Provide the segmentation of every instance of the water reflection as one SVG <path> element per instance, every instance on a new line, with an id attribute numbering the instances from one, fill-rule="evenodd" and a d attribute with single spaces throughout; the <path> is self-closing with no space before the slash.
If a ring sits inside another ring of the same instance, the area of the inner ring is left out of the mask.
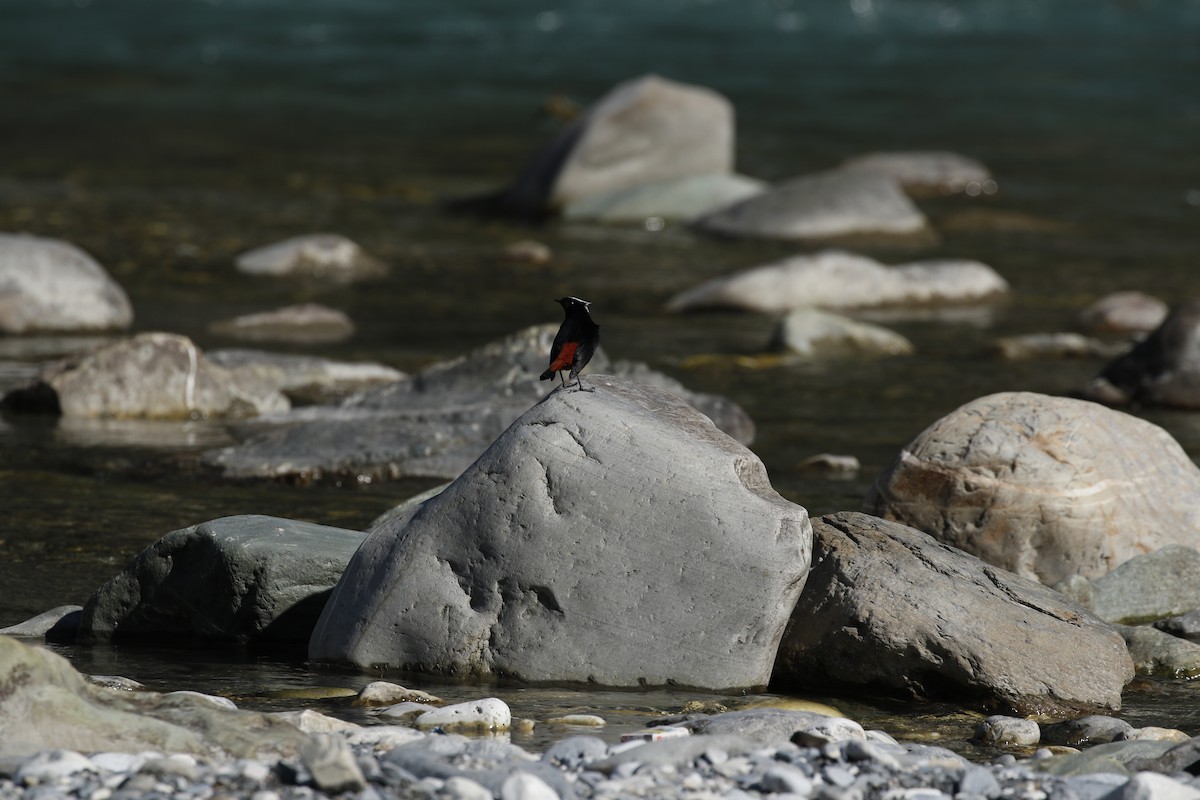
<path id="1" fill-rule="evenodd" d="M 85 419 L 64 417 L 59 419 L 54 431 L 55 442 L 60 445 L 85 448 L 103 447 L 116 448 L 139 448 L 176 451 L 227 446 L 235 442 L 225 425 L 209 421 L 175 421 L 130 419 Z"/>

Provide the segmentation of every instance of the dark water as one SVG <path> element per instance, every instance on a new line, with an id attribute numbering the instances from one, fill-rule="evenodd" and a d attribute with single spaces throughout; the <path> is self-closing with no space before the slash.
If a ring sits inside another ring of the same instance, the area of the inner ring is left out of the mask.
<path id="1" fill-rule="evenodd" d="M 349 342 L 304 350 L 331 357 L 375 359 L 409 371 L 559 314 L 550 298 L 569 293 L 592 299 L 610 356 L 647 361 L 697 390 L 723 393 L 742 403 L 760 426 L 755 447 L 781 493 L 816 513 L 857 508 L 870 481 L 919 430 L 962 403 L 995 390 L 1071 391 L 1101 368 L 1099 361 L 1000 363 L 983 356 L 989 341 L 1006 334 L 1071 329 L 1078 309 L 1111 290 L 1138 288 L 1173 302 L 1200 290 L 1200 1 L 845 2 L 618 0 L 573 3 L 260 0 L 160 4 L 125 0 L 0 2 L 0 229 L 62 237 L 91 251 L 131 293 L 139 330 L 181 331 L 206 348 L 233 344 L 207 332 L 213 320 L 301 301 L 318 301 L 350 313 L 360 330 Z M 719 89 L 737 106 L 739 171 L 772 180 L 824 168 L 871 149 L 951 149 L 980 158 L 995 172 L 1001 190 L 993 196 L 924 202 L 943 241 L 922 251 L 871 251 L 886 261 L 950 255 L 988 262 L 1013 284 L 1010 300 L 968 314 L 887 320 L 919 347 L 914 358 L 755 369 L 697 356 L 761 352 L 774 322 L 749 315 L 667 316 L 660 311 L 667 296 L 709 277 L 794 252 L 790 246 L 709 241 L 672 226 L 661 232 L 559 224 L 534 227 L 446 215 L 442 200 L 502 185 L 560 124 L 544 108 L 551 97 L 585 104 L 619 81 L 650 71 Z M 0 419 L 0 626 L 56 605 L 79 602 L 163 532 L 227 514 L 264 513 L 356 528 L 426 484 L 357 486 L 212 485 L 186 469 L 186 455 L 229 439 L 219 424 L 67 426 L 48 419 Z M 69 648 L 63 652 L 86 671 L 124 674 L 161 689 L 191 687 L 233 695 L 250 707 L 293 707 L 272 694 L 296 686 L 360 686 L 372 677 L 310 671 L 297 656 Z M 235 253 L 287 236 L 323 230 L 347 234 L 393 267 L 388 279 L 352 286 L 251 280 L 231 268 Z M 524 715 L 543 718 L 554 709 L 591 709 L 630 725 L 695 698 L 681 693 L 624 694 L 427 685 L 451 698 L 497 692 Z M 837 697 L 833 702 L 865 723 L 962 747 L 974 719 L 950 709 Z M 1190 684 L 1153 681 L 1127 692 L 1128 718 L 1200 732 Z M 0 339 L 0 388 L 10 386 L 71 344 Z M 800 460 L 818 452 L 853 453 L 865 466 L 860 475 L 840 481 L 799 471 Z M 549 244 L 557 257 L 546 267 L 514 265 L 498 257 L 502 245 L 531 236 Z M 1152 415 L 1198 456 L 1200 429 L 1193 415 Z M 346 704 L 330 701 L 323 708 L 348 715 Z"/>

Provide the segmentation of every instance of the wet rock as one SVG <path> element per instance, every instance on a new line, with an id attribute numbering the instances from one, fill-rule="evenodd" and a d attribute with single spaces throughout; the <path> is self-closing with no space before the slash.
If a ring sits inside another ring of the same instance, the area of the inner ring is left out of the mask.
<path id="1" fill-rule="evenodd" d="M 1082 717 L 1055 723 L 1046 724 L 1042 728 L 1043 743 L 1076 747 L 1106 743 L 1121 739 L 1134 728 L 1127 722 L 1118 718 L 1102 715 L 1088 715 Z"/>
<path id="2" fill-rule="evenodd" d="M 351 562 L 309 644 L 312 660 L 365 666 L 385 664 L 430 672 L 479 675 L 502 674 L 524 680 L 583 681 L 604 685 L 679 684 L 706 687 L 765 685 L 780 633 L 807 569 L 810 531 L 805 511 L 776 495 L 759 460 L 679 398 L 651 388 L 606 377 L 593 377 L 594 392 L 555 392 L 529 410 L 448 488 L 416 508 L 411 516 L 375 530 Z M 753 574 L 752 582 L 730 577 Z M 620 620 L 619 635 L 609 621 Z"/>
<path id="3" fill-rule="evenodd" d="M 1090 580 L 1076 575 L 1058 584 L 1055 588 L 1073 598 L 1106 621 L 1133 624 L 1152 621 L 1200 609 L 1200 551 L 1186 544 L 1168 544 L 1155 551 L 1131 557 L 1107 574 Z"/>
<path id="4" fill-rule="evenodd" d="M 27 755 L 48 749 L 68 747 L 78 751 L 93 752 L 119 750 L 135 753 L 150 750 L 210 757 L 225 756 L 243 757 L 295 753 L 307 737 L 293 726 L 258 713 L 223 710 L 198 699 L 178 695 L 170 697 L 153 692 L 125 692 L 91 685 L 63 658 L 43 648 L 24 645 L 12 638 L 0 636 L 0 756 Z"/>
<path id="5" fill-rule="evenodd" d="M 774 338 L 774 348 L 808 358 L 817 358 L 843 356 L 886 356 L 909 355 L 916 351 L 911 342 L 901 335 L 878 325 L 856 321 L 847 317 L 811 308 L 800 308 L 787 313 L 780 323 Z"/>
<path id="6" fill-rule="evenodd" d="M 79 248 L 59 240 L 23 234 L 0 233 L 0 333 L 15 334 L 125 330 L 133 323 L 133 309 L 127 295 L 98 262 Z"/>
<path id="7" fill-rule="evenodd" d="M 379 277 L 387 273 L 385 265 L 368 254 L 355 242 L 339 234 L 324 233 L 299 236 L 254 249 L 238 256 L 235 261 L 238 270 L 249 275 L 278 277 L 285 276 L 308 276 L 346 280 Z"/>
<path id="8" fill-rule="evenodd" d="M 312 356 L 276 353 L 240 348 L 228 348 L 208 351 L 206 355 L 210 361 L 229 370 L 237 377 L 256 381 L 286 395 L 295 402 L 323 402 L 403 379 L 404 373 L 382 364 L 366 362 L 343 362 Z"/>
<path id="9" fill-rule="evenodd" d="M 249 426 L 249 438 L 239 445 L 208 451 L 203 462 L 229 478 L 271 478 L 310 482 L 324 479 L 385 480 L 403 477 L 455 478 L 487 448 L 512 422 L 548 392 L 547 384 L 538 380 L 557 329 L 557 324 L 529 328 L 396 382 L 352 396 L 338 406 L 306 408 L 272 418 L 271 427 Z M 676 381 L 637 363 L 611 364 L 602 350 L 598 350 L 588 370 L 612 369 L 636 382 L 659 386 L 682 396 L 734 437 L 748 443 L 754 436 L 754 424 L 741 408 L 726 398 L 689 391 Z"/>
<path id="10" fill-rule="evenodd" d="M 1036 746 L 1041 739 L 1041 729 L 1036 721 L 1024 718 L 1001 715 L 993 715 L 978 723 L 973 735 L 973 741 L 1000 748 L 1024 748 Z"/>
<path id="11" fill-rule="evenodd" d="M 848 159 L 842 165 L 843 169 L 864 171 L 885 175 L 898 182 L 908 194 L 920 197 L 963 194 L 974 196 L 996 193 L 996 183 L 987 167 L 980 161 L 958 153 L 943 151 L 904 151 L 868 153 Z"/>
<path id="12" fill-rule="evenodd" d="M 1081 607 L 1044 586 L 992 566 L 903 525 L 856 513 L 839 513 L 814 520 L 813 566 L 780 648 L 774 675 L 782 683 L 805 686 L 871 687 L 923 697 L 948 699 L 1009 713 L 1073 713 L 1120 708 L 1122 687 L 1133 677 L 1133 667 L 1121 636 Z"/>
<path id="13" fill-rule="evenodd" d="M 1151 627 L 1117 625 L 1116 628 L 1124 637 L 1138 675 L 1189 679 L 1200 676 L 1200 644 L 1178 638 Z"/>
<path id="14" fill-rule="evenodd" d="M 1169 308 L 1165 302 L 1147 294 L 1135 291 L 1121 291 L 1104 296 L 1080 312 L 1080 323 L 1087 329 L 1096 333 L 1148 333 L 1159 327 L 1168 316 Z"/>
<path id="15" fill-rule="evenodd" d="M 441 699 L 423 691 L 411 689 L 392 683 L 384 681 L 376 681 L 369 684 L 360 691 L 355 699 L 355 705 L 370 706 L 377 706 L 390 705 L 405 702 L 413 702 L 431 704 L 441 704 Z"/>
<path id="16" fill-rule="evenodd" d="M 804 241 L 858 238 L 874 240 L 896 240 L 901 243 L 930 241 L 936 238 L 925 217 L 905 194 L 894 179 L 878 173 L 850 170 L 832 170 L 798 177 L 775 185 L 760 194 L 700 217 L 694 224 L 698 231 L 728 237 Z"/>
<path id="17" fill-rule="evenodd" d="M 449 705 L 425 711 L 416 718 L 417 727 L 423 729 L 438 728 L 444 730 L 488 732 L 503 732 L 510 728 L 512 720 L 511 712 L 507 704 L 495 697 Z"/>
<path id="18" fill-rule="evenodd" d="M 1182 614 L 1161 619 L 1154 622 L 1154 627 L 1173 636 L 1188 639 L 1194 641 L 1200 641 L 1200 606 L 1196 609 Z"/>
<path id="19" fill-rule="evenodd" d="M 567 205 L 563 212 L 564 218 L 578 220 L 593 220 L 606 223 L 644 223 L 651 219 L 689 221 L 720 208 L 731 205 L 762 193 L 768 187 L 765 182 L 745 176 L 727 173 L 712 173 L 682 177 L 639 185 L 600 195 L 589 196 Z"/>
<path id="20" fill-rule="evenodd" d="M 1023 360 L 1111 357 L 1127 350 L 1129 345 L 1122 343 L 1111 343 L 1069 332 L 1037 333 L 1000 338 L 994 341 L 991 348 L 994 355 L 1004 360 L 1012 361 Z"/>
<path id="21" fill-rule="evenodd" d="M 503 196 L 502 203 L 516 213 L 531 214 L 557 210 L 581 199 L 655 181 L 691 175 L 731 172 L 734 154 L 734 112 L 728 100 L 712 90 L 668 80 L 655 75 L 647 75 L 619 84 L 585 111 L 583 115 L 543 148 Z"/>
<path id="22" fill-rule="evenodd" d="M 340 342 L 349 338 L 355 333 L 355 326 L 352 320 L 343 312 L 316 303 L 305 303 L 263 312 L 254 313 L 216 322 L 210 325 L 210 331 L 215 334 L 245 341 L 270 341 L 309 344 Z"/>
<path id="23" fill-rule="evenodd" d="M 864 504 L 866 511 L 907 524 L 1005 569 L 1053 585 L 1072 576 L 1100 577 L 1134 556 L 1174 543 L 1192 545 L 1200 526 L 1200 471 L 1169 433 L 1144 420 L 1083 401 L 1025 392 L 1010 392 L 981 397 L 948 414 L 920 434 L 875 481 Z"/>
<path id="24" fill-rule="evenodd" d="M 801 736 L 803 746 L 814 746 L 819 743 L 847 741 L 852 739 L 865 740 L 866 734 L 861 725 L 849 719 L 810 712 L 768 708 L 733 711 L 688 721 L 685 726 L 695 734 L 712 735 L 734 735 L 747 738 L 764 746 L 781 746 L 785 743 L 797 741 L 797 736 Z"/>
<path id="25" fill-rule="evenodd" d="M 1114 406 L 1137 404 L 1192 409 L 1200 408 L 1200 299 L 1193 299 L 1183 303 L 1173 310 L 1161 325 L 1129 351 L 1112 362 L 1082 390 L 1082 395 L 1088 399 Z"/>
<path id="26" fill-rule="evenodd" d="M 765 313 L 782 313 L 798 308 L 846 309 L 901 305 L 978 302 L 1008 292 L 1008 284 L 988 266 L 974 261 L 936 260 L 889 266 L 861 255 L 839 250 L 826 250 L 815 254 L 794 256 L 710 281 L 676 295 L 668 301 L 667 310 L 677 312 L 721 308 L 730 308 Z"/>
<path id="27" fill-rule="evenodd" d="M 22 637 L 38 637 L 45 636 L 56 628 L 65 627 L 64 619 L 74 616 L 74 624 L 78 625 L 78 615 L 83 607 L 76 605 L 63 605 L 42 613 L 21 623 L 0 629 L 0 635 Z"/>
<path id="28" fill-rule="evenodd" d="M 82 640 L 99 641 L 171 636 L 245 640 L 306 641 L 333 587 L 366 533 L 265 516 L 249 515 L 222 518 L 169 533 L 141 553 L 127 569 L 98 590 L 84 607 L 79 635 Z"/>
<path id="29" fill-rule="evenodd" d="M 207 417 L 245 417 L 286 410 L 291 406 L 284 396 L 253 378 L 239 377 L 209 361 L 188 337 L 165 333 L 144 333 L 56 363 L 43 370 L 32 384 L 11 391 L 3 398 L 3 406 L 11 410 L 62 414 L 66 418 L 193 419 Z"/>

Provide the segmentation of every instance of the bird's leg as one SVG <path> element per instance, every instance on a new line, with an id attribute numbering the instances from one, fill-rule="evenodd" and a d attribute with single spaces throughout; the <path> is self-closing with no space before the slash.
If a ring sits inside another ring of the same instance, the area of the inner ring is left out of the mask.
<path id="1" fill-rule="evenodd" d="M 561 384 L 560 388 L 566 389 L 566 380 L 564 376 L 562 371 L 560 371 L 556 374 L 560 377 Z"/>
<path id="2" fill-rule="evenodd" d="M 581 376 L 577 375 L 575 376 L 576 382 L 576 391 L 594 392 L 595 391 L 594 387 L 590 389 L 586 388 L 582 386 Z"/>

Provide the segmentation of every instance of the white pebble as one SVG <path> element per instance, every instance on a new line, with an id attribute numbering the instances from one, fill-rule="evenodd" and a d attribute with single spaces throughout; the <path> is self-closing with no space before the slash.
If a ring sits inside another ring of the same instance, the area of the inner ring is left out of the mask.
<path id="1" fill-rule="evenodd" d="M 429 710 L 417 717 L 416 724 L 418 728 L 428 729 L 435 728 L 446 728 L 500 731 L 508 730 L 511 725 L 511 712 L 507 704 L 501 700 L 493 697 Z"/>

